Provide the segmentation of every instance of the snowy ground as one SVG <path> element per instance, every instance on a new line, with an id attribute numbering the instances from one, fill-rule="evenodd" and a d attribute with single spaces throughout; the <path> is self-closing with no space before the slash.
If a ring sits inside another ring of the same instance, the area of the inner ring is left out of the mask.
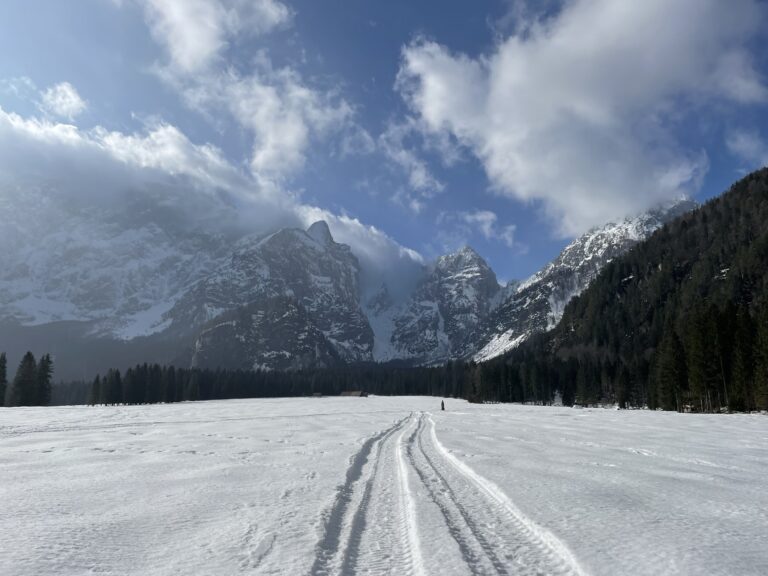
<path id="1" fill-rule="evenodd" d="M 714 416 L 510 406 L 476 406 L 448 400 L 446 413 L 440 412 L 438 398 L 325 398 L 207 402 L 141 407 L 97 408 L 0 409 L 0 575 L 163 574 L 602 574 L 606 575 L 713 574 L 768 574 L 768 418 L 764 416 Z"/>

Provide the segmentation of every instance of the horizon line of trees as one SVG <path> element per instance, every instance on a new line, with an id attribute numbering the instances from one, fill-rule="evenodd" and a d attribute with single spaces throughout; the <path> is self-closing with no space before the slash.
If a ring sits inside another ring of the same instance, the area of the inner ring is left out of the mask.
<path id="1" fill-rule="evenodd" d="M 422 367 L 396 367 L 377 364 L 354 365 L 332 368 L 278 372 L 261 370 L 248 371 L 240 370 L 181 368 L 170 365 L 149 364 L 145 363 L 130 368 L 124 372 L 116 369 L 109 369 L 104 376 L 98 375 L 88 386 L 87 405 L 131 405 L 242 398 L 265 398 L 339 395 L 342 391 L 358 390 L 381 395 L 425 395 L 451 397 L 467 396 L 466 384 L 471 379 L 465 376 L 466 368 L 462 363 L 452 363 L 447 367 L 434 368 Z"/>
<path id="2" fill-rule="evenodd" d="M 193 369 L 144 363 L 122 372 L 114 368 L 90 382 L 63 382 L 52 387 L 53 360 L 45 353 L 38 362 L 30 351 L 23 356 L 12 382 L 8 382 L 6 353 L 0 353 L 0 406 L 45 406 L 51 404 L 145 404 L 238 398 L 260 398 L 338 395 L 343 391 L 358 390 L 377 395 L 421 395 L 462 398 L 472 402 L 552 404 L 557 394 L 564 405 L 616 404 L 622 408 L 635 407 L 676 411 L 710 412 L 768 410 L 768 305 L 750 307 L 729 302 L 720 307 L 712 303 L 696 305 L 679 320 L 659 309 L 658 316 L 667 320 L 658 324 L 655 348 L 636 339 L 622 340 L 636 345 L 634 349 L 612 351 L 610 336 L 604 344 L 571 342 L 555 351 L 550 333 L 537 334 L 511 353 L 484 363 L 453 361 L 437 367 L 416 367 L 399 364 L 363 364 L 285 372 Z"/>
<path id="3" fill-rule="evenodd" d="M 49 354 L 43 354 L 38 362 L 32 352 L 28 351 L 23 357 L 16 372 L 14 379 L 9 383 L 7 379 L 7 358 L 5 353 L 0 353 L 0 406 L 10 407 L 25 406 L 46 406 L 51 403 L 52 391 L 53 362 Z"/>

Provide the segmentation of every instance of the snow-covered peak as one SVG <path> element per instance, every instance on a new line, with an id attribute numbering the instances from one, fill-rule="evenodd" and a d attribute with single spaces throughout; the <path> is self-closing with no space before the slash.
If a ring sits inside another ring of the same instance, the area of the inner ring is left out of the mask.
<path id="1" fill-rule="evenodd" d="M 646 238 L 666 223 L 696 207 L 697 203 L 685 197 L 662 205 L 649 211 L 598 227 L 593 228 L 566 246 L 557 258 L 519 285 L 516 291 L 520 292 L 533 285 L 542 281 L 552 274 L 564 269 L 583 270 L 589 269 L 592 275 L 607 262 L 623 253 L 634 244 Z"/>
<path id="2" fill-rule="evenodd" d="M 389 342 L 394 352 L 388 352 L 394 357 L 409 358 L 422 363 L 437 363 L 453 357 L 455 351 L 463 346 L 463 342 L 492 307 L 501 288 L 493 271 L 474 249 L 466 247 L 456 252 L 438 258 L 408 302 L 391 314 L 391 335 Z M 376 325 L 379 319 L 373 319 L 372 324 Z"/>
<path id="3" fill-rule="evenodd" d="M 435 264 L 436 268 L 441 269 L 474 266 L 481 266 L 488 267 L 485 261 L 472 247 L 466 246 L 456 252 L 439 257 Z"/>
<path id="4" fill-rule="evenodd" d="M 307 230 L 307 234 L 318 242 L 324 245 L 327 245 L 334 242 L 334 241 L 327 223 L 323 219 L 312 224 Z"/>
<path id="5" fill-rule="evenodd" d="M 503 354 L 526 340 L 531 334 L 551 329 L 558 323 L 568 302 L 587 287 L 607 263 L 625 253 L 638 242 L 647 238 L 666 223 L 696 207 L 696 202 L 683 198 L 665 204 L 647 212 L 596 228 L 589 231 L 569 244 L 556 259 L 515 288 L 504 290 L 498 306 L 494 308 L 472 337 L 466 355 L 481 361 Z"/>

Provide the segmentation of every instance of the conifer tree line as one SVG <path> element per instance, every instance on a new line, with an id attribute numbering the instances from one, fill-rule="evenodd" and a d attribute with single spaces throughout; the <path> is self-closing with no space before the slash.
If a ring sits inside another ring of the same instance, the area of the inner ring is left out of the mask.
<path id="1" fill-rule="evenodd" d="M 427 395 L 447 397 L 473 397 L 473 386 L 476 386 L 478 366 L 474 363 L 452 362 L 442 367 L 414 367 L 373 364 L 342 366 L 334 368 L 278 372 L 271 371 L 213 370 L 188 369 L 154 364 L 138 365 L 122 373 L 113 368 L 104 375 L 98 375 L 90 385 L 87 403 L 91 405 L 148 404 L 186 401 L 243 398 L 262 398 L 339 395 L 343 391 L 357 390 L 380 395 Z"/>
<path id="2" fill-rule="evenodd" d="M 5 353 L 0 353 L 0 406 L 12 407 L 23 406 L 46 406 L 51 403 L 52 389 L 53 362 L 49 354 L 44 354 L 38 362 L 30 351 L 23 356 L 12 382 L 8 383 L 7 358 Z"/>

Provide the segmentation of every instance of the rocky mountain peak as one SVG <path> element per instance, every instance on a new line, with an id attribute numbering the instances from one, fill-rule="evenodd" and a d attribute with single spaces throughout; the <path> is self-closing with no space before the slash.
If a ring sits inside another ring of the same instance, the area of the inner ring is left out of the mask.
<path id="1" fill-rule="evenodd" d="M 638 242 L 647 238 L 666 223 L 696 207 L 696 203 L 686 198 L 681 198 L 640 214 L 590 230 L 566 246 L 557 258 L 512 291 L 505 290 L 500 302 L 478 326 L 475 333 L 468 340 L 469 346 L 463 354 L 481 361 L 500 355 L 517 346 L 533 334 L 551 329 L 558 323 L 568 302 L 586 288 L 608 262 L 626 252 Z"/>
<path id="2" fill-rule="evenodd" d="M 442 290 L 454 293 L 458 290 L 463 291 L 467 289 L 479 291 L 485 297 L 490 297 L 500 289 L 496 275 L 484 259 L 472 247 L 466 246 L 456 252 L 440 257 L 435 265 L 434 280 L 442 286 Z"/>
<path id="3" fill-rule="evenodd" d="M 307 230 L 307 234 L 322 245 L 328 245 L 334 242 L 334 241 L 327 223 L 323 219 L 312 224 Z"/>
<path id="4" fill-rule="evenodd" d="M 436 262 L 436 268 L 441 269 L 463 267 L 481 265 L 479 266 L 487 267 L 485 260 L 472 248 L 468 246 L 464 246 L 458 251 L 439 257 Z"/>

